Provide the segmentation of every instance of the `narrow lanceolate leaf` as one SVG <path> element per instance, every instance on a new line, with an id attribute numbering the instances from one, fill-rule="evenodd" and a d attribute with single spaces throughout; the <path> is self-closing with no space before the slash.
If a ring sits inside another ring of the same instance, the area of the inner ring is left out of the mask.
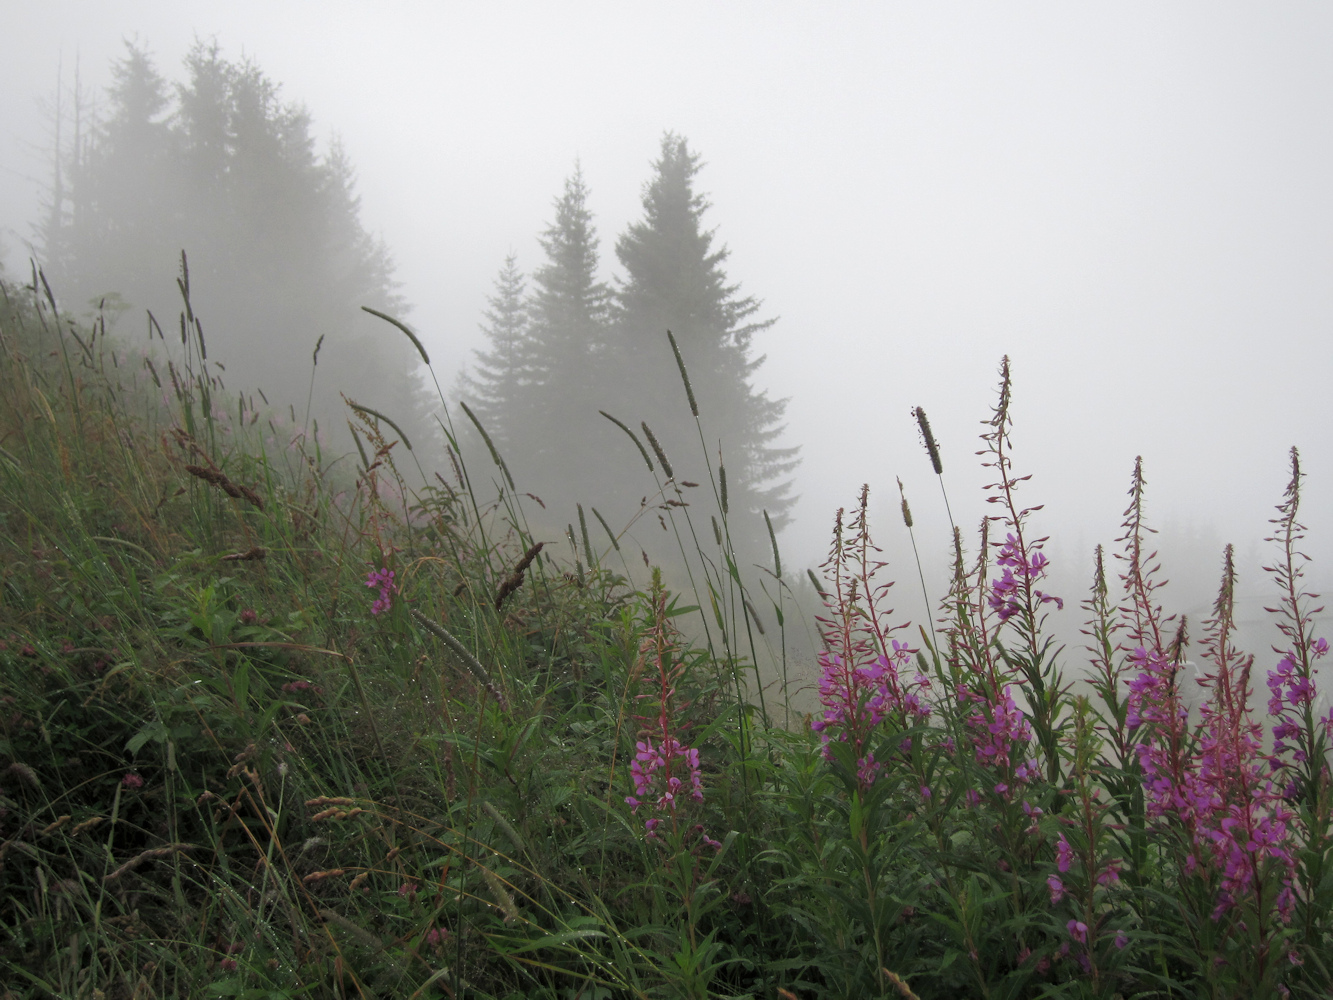
<path id="1" fill-rule="evenodd" d="M 691 383 L 676 340 L 672 332 L 668 329 L 667 334 L 687 395 L 688 402 L 693 416 L 697 418 L 699 414 L 699 410 Z"/>
<path id="2" fill-rule="evenodd" d="M 600 414 L 613 423 L 625 432 L 635 444 L 643 458 L 650 472 L 655 470 L 647 451 L 633 431 L 619 420 L 605 411 L 598 410 Z"/>
<path id="3" fill-rule="evenodd" d="M 424 363 L 429 366 L 430 362 L 427 352 L 417 336 L 402 322 L 391 316 L 367 306 L 361 306 L 362 310 L 395 326 L 405 334 L 417 349 Z"/>

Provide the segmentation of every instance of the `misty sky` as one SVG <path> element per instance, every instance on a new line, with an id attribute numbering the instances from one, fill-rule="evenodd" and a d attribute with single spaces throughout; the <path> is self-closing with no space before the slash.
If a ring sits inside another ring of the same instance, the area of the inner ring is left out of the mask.
<path id="1" fill-rule="evenodd" d="M 907 579 L 894 475 L 907 483 L 928 560 L 941 561 L 946 543 L 936 487 L 908 410 L 923 404 L 942 441 L 954 514 L 970 525 L 983 513 L 975 436 L 993 401 L 999 356 L 1014 359 L 1017 468 L 1035 474 L 1027 495 L 1084 580 L 1093 543 L 1114 539 L 1135 454 L 1145 456 L 1153 517 L 1255 552 L 1286 481 L 1287 448 L 1302 447 L 1311 555 L 1333 554 L 1333 335 L 1333 7 L 1313 3 L 701 4 L 43 3 L 8 4 L 0 44 L 0 227 L 11 277 L 21 268 L 47 167 L 41 101 L 54 91 L 58 59 L 100 85 L 126 36 L 145 42 L 170 79 L 194 37 L 216 38 L 227 57 L 249 56 L 314 114 L 319 135 L 340 134 L 358 171 L 365 226 L 391 245 L 412 315 L 444 377 L 468 360 L 495 272 L 511 249 L 527 271 L 540 262 L 536 240 L 577 157 L 590 187 L 607 277 L 615 274 L 614 239 L 640 212 L 639 197 L 664 129 L 684 134 L 707 162 L 699 181 L 714 203 L 708 219 L 732 252 L 728 274 L 781 320 L 757 345 L 769 356 L 760 381 L 791 399 L 788 441 L 804 445 L 796 523 L 785 541 L 794 563 L 818 562 L 833 513 L 867 480 L 880 498 L 880 540 Z"/>

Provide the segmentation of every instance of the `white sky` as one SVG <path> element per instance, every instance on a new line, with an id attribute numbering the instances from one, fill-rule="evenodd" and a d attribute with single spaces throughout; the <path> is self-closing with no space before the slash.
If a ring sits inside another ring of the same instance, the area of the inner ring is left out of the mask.
<path id="1" fill-rule="evenodd" d="M 227 56 L 248 55 L 313 113 L 321 136 L 339 132 L 359 173 L 364 223 L 390 244 L 417 324 L 445 380 L 479 343 L 477 323 L 496 271 L 511 248 L 527 270 L 540 261 L 535 238 L 577 156 L 591 188 L 607 277 L 614 273 L 614 239 L 639 213 L 638 198 L 664 129 L 685 134 L 707 163 L 700 182 L 715 204 L 708 219 L 732 251 L 729 274 L 781 320 L 759 346 L 770 357 L 761 379 L 776 395 L 790 396 L 789 441 L 805 445 L 797 524 L 788 534 L 789 562 L 818 562 L 833 513 L 867 480 L 882 502 L 880 538 L 895 562 L 904 558 L 893 476 L 907 482 L 929 561 L 945 550 L 937 493 L 908 408 L 924 404 L 942 441 L 955 514 L 969 524 L 983 513 L 973 450 L 1003 352 L 1014 358 L 1017 464 L 1036 474 L 1027 496 L 1085 579 L 1091 545 L 1114 539 L 1134 455 L 1144 454 L 1154 516 L 1254 549 L 1286 481 L 1286 448 L 1297 443 L 1304 454 L 1312 554 L 1333 553 L 1332 287 L 1333 245 L 1333 6 L 1313 3 L 576 3 L 107 3 L 46 1 L 8 5 L 0 38 L 0 221 L 15 273 L 44 176 L 39 100 L 53 92 L 58 58 L 69 74 L 77 52 L 86 79 L 102 83 L 124 37 L 139 37 L 171 78 L 194 37 L 216 37 Z"/>

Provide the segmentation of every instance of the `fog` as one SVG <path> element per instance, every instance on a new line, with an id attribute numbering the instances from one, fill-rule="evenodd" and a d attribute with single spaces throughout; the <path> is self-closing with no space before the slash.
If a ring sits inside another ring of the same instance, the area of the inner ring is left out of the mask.
<path id="1" fill-rule="evenodd" d="M 1235 542 L 1250 607 L 1268 585 L 1258 570 L 1272 548 L 1262 542 L 1288 477 L 1288 448 L 1301 448 L 1314 577 L 1325 580 L 1333 545 L 1333 440 L 1326 382 L 1333 369 L 1333 60 L 1333 9 L 1316 4 L 589 4 L 555 5 L 80 3 L 11 4 L 0 39 L 0 239 L 9 275 L 23 274 L 50 175 L 49 105 L 58 74 L 102 88 L 126 38 L 138 39 L 172 81 L 196 39 L 215 40 L 227 58 L 249 57 L 310 114 L 321 145 L 338 135 L 357 176 L 361 223 L 390 249 L 409 315 L 443 380 L 452 383 L 484 345 L 478 326 L 507 254 L 529 275 L 543 262 L 538 240 L 577 161 L 599 236 L 602 280 L 617 279 L 616 239 L 643 214 L 641 199 L 664 133 L 682 135 L 704 162 L 696 183 L 711 203 L 704 220 L 730 252 L 725 273 L 777 323 L 755 335 L 756 386 L 789 401 L 781 444 L 801 447 L 783 561 L 802 568 L 822 560 L 834 511 L 871 484 L 877 537 L 905 591 L 915 575 L 893 480 L 905 482 L 931 587 L 938 593 L 949 541 L 942 501 L 909 409 L 924 406 L 942 444 L 949 499 L 961 526 L 986 514 L 976 437 L 993 404 L 1000 356 L 1013 359 L 1015 463 L 1042 534 L 1074 619 L 1097 542 L 1114 547 L 1134 458 L 1142 454 L 1176 609 L 1197 613 L 1209 598 L 1225 542 Z"/>

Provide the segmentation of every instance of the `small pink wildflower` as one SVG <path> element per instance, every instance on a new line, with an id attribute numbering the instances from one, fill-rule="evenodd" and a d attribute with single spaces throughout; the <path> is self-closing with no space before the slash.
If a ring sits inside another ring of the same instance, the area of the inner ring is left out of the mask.
<path id="1" fill-rule="evenodd" d="M 127 789 L 136 790 L 144 787 L 144 779 L 136 773 L 130 772 L 123 776 L 121 784 Z"/>
<path id="2" fill-rule="evenodd" d="M 929 679 L 919 672 L 909 683 L 900 676 L 916 650 L 894 639 L 892 656 L 881 655 L 863 666 L 850 666 L 839 654 L 821 653 L 820 701 L 824 707 L 822 717 L 814 720 L 810 727 L 822 735 L 826 758 L 833 759 L 827 745 L 835 738 L 840 742 L 852 742 L 858 753 L 858 779 L 865 785 L 872 785 L 882 768 L 865 749 L 873 729 L 888 717 L 903 725 L 918 723 L 930 718 L 930 709 L 921 696 L 929 684 Z"/>
<path id="3" fill-rule="evenodd" d="M 392 606 L 392 595 L 396 592 L 395 577 L 395 572 L 386 566 L 379 570 L 370 572 L 365 582 L 366 586 L 372 589 L 379 588 L 379 593 L 370 610 L 373 617 L 390 610 Z"/>
<path id="4" fill-rule="evenodd" d="M 1122 929 L 1117 931 L 1114 941 L 1115 947 L 1120 950 L 1122 950 L 1128 945 L 1129 941 L 1128 937 L 1125 931 Z"/>
<path id="5" fill-rule="evenodd" d="M 1019 600 L 1022 581 L 1036 582 L 1045 576 L 1049 560 L 1039 549 L 1028 547 L 1030 554 L 1025 560 L 1019 540 L 1011 533 L 997 554 L 997 564 L 1004 569 L 1000 577 L 992 582 L 989 604 L 1003 623 L 1023 611 Z M 1030 592 L 1039 604 L 1055 603 L 1059 609 L 1063 609 L 1063 600 L 1034 589 Z"/>
<path id="6" fill-rule="evenodd" d="M 1070 869 L 1073 857 L 1073 852 L 1071 847 L 1063 833 L 1059 837 L 1057 844 L 1057 867 L 1061 873 L 1067 873 Z"/>
<path id="7" fill-rule="evenodd" d="M 1072 919 L 1067 922 L 1067 929 L 1072 939 L 1081 944 L 1086 944 L 1088 930 L 1087 925 L 1083 922 Z"/>
<path id="8" fill-rule="evenodd" d="M 1053 905 L 1059 903 L 1065 894 L 1065 890 L 1062 882 L 1057 876 L 1053 875 L 1046 878 L 1050 893 L 1050 900 Z"/>

